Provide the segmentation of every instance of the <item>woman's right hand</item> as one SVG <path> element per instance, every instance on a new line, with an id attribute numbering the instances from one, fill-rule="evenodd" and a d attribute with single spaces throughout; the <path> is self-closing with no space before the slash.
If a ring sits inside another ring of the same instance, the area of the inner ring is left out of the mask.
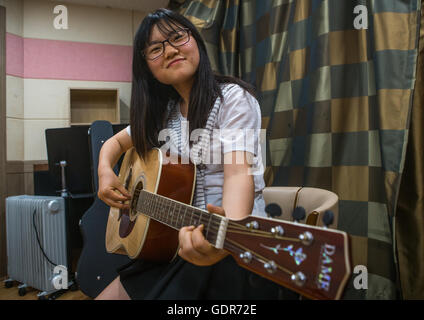
<path id="1" fill-rule="evenodd" d="M 129 204 L 124 202 L 131 199 L 131 194 L 125 188 L 119 180 L 119 179 L 111 168 L 103 169 L 101 173 L 99 173 L 99 184 L 98 197 L 108 205 L 114 207 L 121 209 L 129 209 Z"/>

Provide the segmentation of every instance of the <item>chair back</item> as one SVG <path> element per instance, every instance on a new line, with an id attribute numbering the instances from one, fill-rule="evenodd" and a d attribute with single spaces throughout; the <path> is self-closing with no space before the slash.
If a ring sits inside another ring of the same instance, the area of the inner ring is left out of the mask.
<path id="1" fill-rule="evenodd" d="M 273 203 L 278 204 L 282 210 L 281 216 L 273 218 L 289 221 L 293 221 L 292 213 L 296 207 L 303 207 L 306 212 L 306 217 L 299 222 L 318 226 L 324 226 L 322 218 L 326 210 L 331 210 L 335 216 L 333 222 L 329 227 L 337 230 L 338 222 L 338 215 L 339 211 L 338 202 L 338 196 L 334 193 L 328 190 L 318 188 L 306 187 L 266 187 L 263 191 L 263 195 L 266 205 Z"/>

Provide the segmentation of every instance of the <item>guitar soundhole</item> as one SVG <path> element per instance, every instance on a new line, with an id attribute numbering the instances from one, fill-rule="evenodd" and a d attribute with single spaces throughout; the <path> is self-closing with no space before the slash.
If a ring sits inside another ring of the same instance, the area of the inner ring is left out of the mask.
<path id="1" fill-rule="evenodd" d="M 122 213 L 119 226 L 119 234 L 121 238 L 124 238 L 128 236 L 131 232 L 135 224 L 136 220 L 132 221 L 130 219 L 129 214 L 129 210 L 127 209 L 121 209 L 120 211 L 121 215 Z"/>

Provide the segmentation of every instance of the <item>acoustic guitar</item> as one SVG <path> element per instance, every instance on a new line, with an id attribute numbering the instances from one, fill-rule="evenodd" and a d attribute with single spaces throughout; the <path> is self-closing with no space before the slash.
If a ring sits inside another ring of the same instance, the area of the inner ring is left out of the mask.
<path id="1" fill-rule="evenodd" d="M 152 149 L 143 160 L 138 155 L 133 147 L 125 154 L 118 177 L 132 194 L 128 210 L 110 209 L 106 233 L 106 248 L 108 252 L 127 255 L 132 259 L 141 258 L 153 261 L 171 261 L 178 253 L 178 230 L 184 226 L 204 224 L 204 237 L 215 247 L 227 250 L 240 266 L 260 275 L 311 299 L 340 299 L 351 273 L 348 236 L 344 232 L 256 216 L 251 216 L 238 220 L 234 220 L 191 206 L 195 184 L 196 171 L 194 163 L 185 164 L 180 161 L 176 164 L 164 162 L 164 156 L 159 149 Z"/>

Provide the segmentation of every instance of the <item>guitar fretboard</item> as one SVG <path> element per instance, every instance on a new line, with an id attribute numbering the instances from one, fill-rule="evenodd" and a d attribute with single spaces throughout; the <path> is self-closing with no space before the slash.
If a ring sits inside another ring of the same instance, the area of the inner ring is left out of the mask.
<path id="1" fill-rule="evenodd" d="M 216 243 L 218 231 L 221 223 L 222 217 L 183 203 L 143 190 L 139 191 L 135 191 L 133 196 L 138 197 L 136 208 L 137 212 L 149 216 L 155 220 L 167 225 L 172 228 L 178 230 L 185 226 L 198 226 L 202 224 L 204 225 L 204 229 L 203 233 L 206 239 L 212 244 Z"/>

